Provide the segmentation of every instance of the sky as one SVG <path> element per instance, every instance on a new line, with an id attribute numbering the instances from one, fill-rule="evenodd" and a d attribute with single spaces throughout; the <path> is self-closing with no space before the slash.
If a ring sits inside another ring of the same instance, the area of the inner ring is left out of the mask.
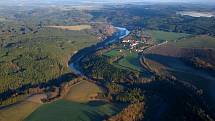
<path id="1" fill-rule="evenodd" d="M 123 3 L 140 2 L 156 2 L 154 3 L 161 2 L 175 2 L 192 3 L 205 3 L 203 4 L 210 3 L 208 4 L 213 3 L 215 3 L 215 0 L 0 0 L 0 5 L 3 4 L 25 4 L 46 3 L 65 3 L 63 2 L 68 3 Z"/>
<path id="2" fill-rule="evenodd" d="M 141 2 L 214 2 L 215 0 L 106 0 L 109 1 L 116 1 L 129 2 L 137 1 L 139 2 L 143 1 Z M 103 1 L 101 0 L 96 0 L 99 1 Z"/>

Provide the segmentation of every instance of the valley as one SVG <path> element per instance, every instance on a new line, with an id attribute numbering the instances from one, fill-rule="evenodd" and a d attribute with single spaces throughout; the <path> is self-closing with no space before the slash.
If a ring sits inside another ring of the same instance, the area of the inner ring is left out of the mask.
<path id="1" fill-rule="evenodd" d="M 215 11 L 214 6 L 201 6 L 194 4 L 177 3 L 165 4 L 139 4 L 135 3 L 129 4 L 86 4 L 78 3 L 74 4 L 68 4 L 55 5 L 48 3 L 22 7 L 23 6 L 5 6 L 1 8 L 0 17 L 0 121 L 102 121 L 215 121 L 215 73 L 215 17 L 212 15 Z"/>

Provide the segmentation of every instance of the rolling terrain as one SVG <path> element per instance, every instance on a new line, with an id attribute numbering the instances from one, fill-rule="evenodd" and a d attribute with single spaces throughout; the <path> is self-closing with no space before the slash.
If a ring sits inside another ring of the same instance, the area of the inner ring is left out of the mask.
<path id="1" fill-rule="evenodd" d="M 215 27 L 215 17 L 201 14 L 199 15 L 182 15 L 178 13 L 181 11 L 199 11 L 194 14 L 203 13 L 214 13 L 215 9 L 212 5 L 206 6 L 202 5 L 170 3 L 172 4 L 147 4 L 143 3 L 123 4 L 98 3 L 97 1 L 89 5 L 90 1 L 82 2 L 69 2 L 44 3 L 35 1 L 36 5 L 28 6 L 32 3 L 24 0 L 20 5 L 0 5 L 0 117 L 0 121 L 113 121 L 215 121 L 215 115 Z"/>
<path id="2" fill-rule="evenodd" d="M 215 39 L 211 37 L 207 36 L 195 36 L 193 37 L 187 37 L 189 38 L 179 40 L 175 42 L 170 42 L 164 45 L 158 46 L 151 49 L 143 54 L 143 59 L 144 63 L 148 66 L 150 70 L 159 75 L 167 78 L 171 78 L 181 84 L 188 89 L 193 90 L 190 92 L 184 92 L 186 93 L 190 93 L 190 95 L 197 95 L 185 102 L 188 103 L 193 100 L 196 104 L 196 115 L 203 115 L 200 117 L 204 117 L 204 115 L 209 115 L 213 117 L 215 108 L 213 102 L 215 101 L 214 94 L 215 83 L 214 82 L 215 78 L 214 71 L 214 57 L 215 53 L 213 45 L 214 45 Z M 197 113 L 202 109 L 205 113 L 201 114 Z M 177 105 L 177 109 L 180 110 L 180 109 Z M 175 101 L 179 103 L 180 105 L 180 101 Z M 180 115 L 184 115 L 184 110 L 182 114 Z M 180 95 L 178 98 L 182 97 Z M 200 120 L 199 118 L 195 120 Z M 186 99 L 186 96 L 183 98 Z"/>

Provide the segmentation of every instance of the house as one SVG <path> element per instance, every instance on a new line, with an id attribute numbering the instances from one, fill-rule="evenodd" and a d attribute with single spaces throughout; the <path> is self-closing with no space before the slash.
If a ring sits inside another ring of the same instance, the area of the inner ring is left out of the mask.
<path id="1" fill-rule="evenodd" d="M 139 41 L 135 41 L 135 39 L 131 44 L 131 46 L 137 46 L 139 43 Z"/>
<path id="2" fill-rule="evenodd" d="M 128 40 L 124 40 L 121 42 L 126 43 L 130 43 L 130 42 L 129 38 Z"/>

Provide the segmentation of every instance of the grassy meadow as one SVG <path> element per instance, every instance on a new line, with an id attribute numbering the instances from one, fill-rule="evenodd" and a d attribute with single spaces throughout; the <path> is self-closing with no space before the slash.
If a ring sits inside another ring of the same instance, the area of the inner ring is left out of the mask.
<path id="1" fill-rule="evenodd" d="M 117 113 L 122 109 L 123 105 L 112 104 L 112 103 L 96 100 L 93 101 L 92 97 L 96 96 L 98 92 L 99 93 L 102 93 L 101 89 L 98 86 L 91 82 L 84 80 L 71 87 L 70 91 L 68 93 L 64 98 L 51 103 L 44 104 L 37 109 L 24 120 L 25 121 L 100 121 L 108 117 L 109 116 L 115 115 Z"/>
<path id="2" fill-rule="evenodd" d="M 129 53 L 126 57 L 125 57 L 119 60 L 117 64 L 123 67 L 133 70 L 138 71 L 142 71 L 143 68 L 141 66 L 139 62 L 139 58 L 138 53 L 134 52 Z"/>
<path id="3" fill-rule="evenodd" d="M 75 25 L 73 26 L 46 26 L 49 28 L 55 28 L 59 29 L 68 30 L 78 31 L 87 29 L 91 29 L 91 26 L 89 25 Z"/>
<path id="4" fill-rule="evenodd" d="M 22 121 L 35 110 L 42 104 L 38 103 L 27 101 L 26 101 L 16 104 L 13 105 L 0 110 L 0 121 Z"/>
<path id="5" fill-rule="evenodd" d="M 136 71 L 140 72 L 145 70 L 141 67 L 141 66 L 139 62 L 139 56 L 137 52 L 132 52 L 131 50 L 131 52 L 128 50 L 121 49 L 121 53 L 119 50 L 112 49 L 114 50 L 109 51 L 103 54 L 109 57 L 123 56 L 122 58 L 112 64 L 115 65 L 117 67 L 124 69 L 128 69 L 132 71 Z"/>
<path id="6" fill-rule="evenodd" d="M 182 40 L 175 42 L 177 43 L 172 43 L 178 47 L 185 48 L 215 48 L 215 38 L 210 36 L 205 35 L 201 35 L 199 36 L 193 36 L 195 37 L 180 39 Z"/>
<path id="7" fill-rule="evenodd" d="M 37 110 L 27 117 L 24 121 L 100 121 L 107 117 L 115 114 L 121 110 L 120 106 L 103 102 L 98 102 L 82 103 L 74 102 L 66 100 L 59 100 L 57 101 L 49 104 L 45 104 L 37 109 Z"/>
<path id="8" fill-rule="evenodd" d="M 64 98 L 66 100 L 77 102 L 87 102 L 92 100 L 96 97 L 98 93 L 102 93 L 102 91 L 100 87 L 99 87 L 95 84 L 91 82 L 84 80 L 80 82 L 73 86 L 68 93 Z"/>
<path id="9" fill-rule="evenodd" d="M 147 33 L 151 36 L 152 36 L 153 39 L 159 42 L 169 41 L 173 41 L 186 37 L 191 36 L 189 34 L 181 33 L 169 32 L 154 30 L 147 30 L 146 33 Z"/>
<path id="10" fill-rule="evenodd" d="M 95 97 L 98 93 L 102 93 L 102 91 L 100 87 L 93 83 L 85 80 L 83 80 L 79 83 L 78 83 L 71 87 L 71 88 L 67 95 L 62 99 L 51 103 L 43 104 L 39 102 L 37 98 L 26 99 L 25 101 L 16 104 L 5 108 L 0 110 L 0 121 L 23 121 L 24 119 L 27 121 L 58 121 L 62 120 L 62 119 L 66 121 L 75 120 L 94 121 L 94 116 L 92 115 L 96 115 L 98 119 L 104 118 L 104 117 L 112 115 L 119 111 L 121 108 L 109 103 L 100 101 L 99 100 L 95 101 L 93 101 Z M 46 113 L 49 112 L 48 114 Z"/>
<path id="11" fill-rule="evenodd" d="M 114 50 L 116 49 L 109 51 L 103 54 L 110 57 L 113 57 L 122 55 L 122 53 L 118 50 Z M 125 53 L 124 51 L 123 53 Z"/>

